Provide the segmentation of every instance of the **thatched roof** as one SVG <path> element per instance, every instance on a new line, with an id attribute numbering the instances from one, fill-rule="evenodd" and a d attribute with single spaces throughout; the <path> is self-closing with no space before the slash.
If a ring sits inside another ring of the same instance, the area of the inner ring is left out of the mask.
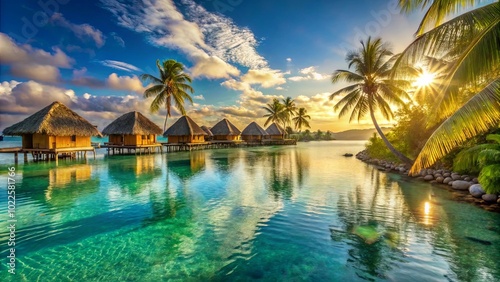
<path id="1" fill-rule="evenodd" d="M 242 132 L 241 135 L 268 135 L 268 133 L 260 126 L 255 122 L 251 122 Z"/>
<path id="2" fill-rule="evenodd" d="M 139 112 L 134 111 L 125 114 L 121 116 L 104 128 L 102 132 L 105 135 L 110 135 L 114 134 L 121 135 L 147 135 L 154 134 L 154 135 L 162 133 L 162 129 L 154 123 Z"/>
<path id="3" fill-rule="evenodd" d="M 280 126 L 273 122 L 266 130 L 266 132 L 270 135 L 284 135 L 285 133 L 285 132 Z"/>
<path id="4" fill-rule="evenodd" d="M 198 135 L 206 135 L 208 134 L 196 124 L 192 119 L 187 116 L 183 116 L 177 120 L 172 126 L 167 129 L 163 135 L 166 137 L 169 136 L 175 136 Z"/>
<path id="5" fill-rule="evenodd" d="M 201 129 L 206 132 L 208 136 L 212 137 L 213 135 L 213 134 L 210 129 L 211 128 L 206 127 L 208 126 L 203 125 L 202 127 L 201 125 Z"/>
<path id="6" fill-rule="evenodd" d="M 91 124 L 89 122 L 61 103 L 57 101 L 28 117 L 22 121 L 4 129 L 2 134 L 6 135 L 43 134 L 54 136 L 70 136 L 74 135 L 81 136 L 101 136 L 100 132 Z"/>
<path id="7" fill-rule="evenodd" d="M 224 118 L 224 119 L 219 122 L 214 126 L 211 128 L 211 132 L 215 135 L 232 135 L 232 136 L 241 134 L 241 131 L 228 120 Z"/>

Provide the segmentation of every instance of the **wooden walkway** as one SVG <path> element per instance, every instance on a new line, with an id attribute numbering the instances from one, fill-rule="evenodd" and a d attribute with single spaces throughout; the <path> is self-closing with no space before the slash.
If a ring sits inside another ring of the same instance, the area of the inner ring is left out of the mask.
<path id="1" fill-rule="evenodd" d="M 92 151 L 95 160 L 95 148 L 91 147 L 72 147 L 68 148 L 46 149 L 28 148 L 14 147 L 9 148 L 0 148 L 0 153 L 13 153 L 15 163 L 18 163 L 18 154 L 24 154 L 24 162 L 28 162 L 28 154 L 31 154 L 34 161 L 55 160 L 57 164 L 59 158 L 70 158 L 74 159 L 79 158 L 87 158 L 87 152 Z"/>
<path id="2" fill-rule="evenodd" d="M 244 147 L 264 146 L 275 145 L 296 145 L 297 140 L 293 139 L 287 139 L 283 140 L 266 140 L 254 142 L 236 141 L 228 141 L 220 140 L 211 141 L 200 143 L 160 143 L 166 147 L 166 151 L 170 152 L 189 151 L 211 149 L 231 148 Z"/>
<path id="3" fill-rule="evenodd" d="M 160 143 L 144 145 L 135 145 L 137 146 L 129 145 L 112 145 L 108 144 L 104 143 L 106 144 L 100 146 L 100 148 L 106 148 L 109 155 L 110 154 L 114 154 L 112 155 L 121 154 L 135 154 L 139 153 L 140 154 L 144 153 L 145 154 L 149 154 L 157 152 L 163 152 L 163 147 Z"/>

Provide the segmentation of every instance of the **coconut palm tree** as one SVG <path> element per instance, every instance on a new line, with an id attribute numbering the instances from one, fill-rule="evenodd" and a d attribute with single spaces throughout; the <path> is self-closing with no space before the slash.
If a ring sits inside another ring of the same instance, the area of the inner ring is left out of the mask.
<path id="1" fill-rule="evenodd" d="M 283 99 L 284 110 L 284 114 L 285 118 L 287 124 L 290 125 L 292 119 L 296 114 L 297 109 L 295 103 L 295 101 L 290 97 L 286 97 L 288 98 Z"/>
<path id="2" fill-rule="evenodd" d="M 340 95 L 345 95 L 334 107 L 334 112 L 340 109 L 339 118 L 350 112 L 350 122 L 355 119 L 360 120 L 368 113 L 369 113 L 376 130 L 390 151 L 403 162 L 409 164 L 413 163 L 410 159 L 394 148 L 382 131 L 375 117 L 375 113 L 378 109 L 386 119 L 391 119 L 394 115 L 390 105 L 391 104 L 402 107 L 405 106 L 405 99 L 410 99 L 404 88 L 409 85 L 409 81 L 390 79 L 392 63 L 392 53 L 387 45 L 383 43 L 380 38 L 373 39 L 369 37 L 366 42 L 361 41 L 362 48 L 358 50 L 349 52 L 346 57 L 349 68 L 353 67 L 355 71 L 343 70 L 336 70 L 332 76 L 332 83 L 343 81 L 354 83 L 331 94 L 329 99 L 331 100 Z"/>
<path id="3" fill-rule="evenodd" d="M 145 90 L 144 95 L 145 98 L 155 97 L 150 106 L 150 110 L 153 112 L 158 112 L 160 108 L 164 105 L 167 111 L 163 128 L 164 132 L 166 129 L 167 120 L 171 115 L 171 108 L 173 104 L 184 116 L 186 113 L 184 106 L 185 99 L 192 103 L 193 103 L 192 97 L 188 93 L 189 91 L 192 95 L 194 91 L 190 84 L 192 81 L 190 76 L 184 72 L 184 66 L 179 62 L 170 59 L 162 62 L 162 65 L 158 59 L 156 63 L 159 73 L 159 77 L 149 74 L 141 74 L 140 79 L 145 82 L 154 84 L 152 86 Z"/>
<path id="4" fill-rule="evenodd" d="M 274 98 L 272 103 L 268 103 L 266 107 L 261 107 L 266 110 L 267 112 L 268 113 L 263 116 L 268 118 L 263 126 L 267 126 L 270 122 L 274 122 L 278 124 L 282 124 L 284 129 L 286 120 L 285 117 L 286 112 L 285 111 L 285 107 L 278 99 Z"/>
<path id="5" fill-rule="evenodd" d="M 447 74 L 441 83 L 438 99 L 434 102 L 435 112 L 439 118 L 447 118 L 428 140 L 416 160 L 410 173 L 416 173 L 423 168 L 430 166 L 447 154 L 454 148 L 473 136 L 484 133 L 500 124 L 500 51 L 498 47 L 500 35 L 500 6 L 497 2 L 485 5 L 464 13 L 443 23 L 445 18 L 463 9 L 477 6 L 482 1 L 476 0 L 463 1 L 459 0 L 399 0 L 402 11 L 410 12 L 419 8 L 429 7 L 417 31 L 418 38 L 407 47 L 395 64 L 411 64 L 419 61 L 426 56 L 437 56 L 444 53 L 453 58 L 452 63 L 447 70 Z M 473 86 L 477 88 L 477 94 L 466 102 L 457 105 L 456 91 L 449 91 L 450 87 L 456 86 L 467 87 Z"/>
<path id="6" fill-rule="evenodd" d="M 295 129 L 299 129 L 299 133 L 303 127 L 310 128 L 309 121 L 307 120 L 312 118 L 307 114 L 307 110 L 304 108 L 299 108 L 299 109 L 296 116 L 293 119 L 295 125 Z"/>

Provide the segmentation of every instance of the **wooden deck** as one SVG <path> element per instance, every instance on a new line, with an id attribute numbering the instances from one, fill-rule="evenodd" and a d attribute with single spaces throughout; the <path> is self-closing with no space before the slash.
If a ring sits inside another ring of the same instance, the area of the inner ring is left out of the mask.
<path id="1" fill-rule="evenodd" d="M 143 154 L 149 154 L 157 152 L 163 152 L 163 147 L 161 143 L 150 144 L 144 145 L 117 145 L 104 143 L 104 145 L 101 145 L 100 148 L 106 148 L 109 155 L 110 154 L 114 154 L 112 155 L 121 154 L 138 154 L 136 153 Z"/>
<path id="2" fill-rule="evenodd" d="M 260 146 L 279 145 L 296 145 L 296 139 L 286 139 L 284 140 L 265 140 L 252 142 L 248 142 L 240 140 L 235 141 L 217 140 L 200 143 L 160 143 L 165 146 L 167 152 L 190 151 L 196 150 L 215 149 L 227 148 L 246 147 Z"/>
<path id="3" fill-rule="evenodd" d="M 24 162 L 28 162 L 28 154 L 31 154 L 34 161 L 55 160 L 57 164 L 59 158 L 73 158 L 71 159 L 80 158 L 87 158 L 87 152 L 92 151 L 95 160 L 95 148 L 91 147 L 75 147 L 65 148 L 47 149 L 31 148 L 13 147 L 11 148 L 0 148 L 0 153 L 13 153 L 15 163 L 19 162 L 18 161 L 18 154 L 24 154 Z"/>

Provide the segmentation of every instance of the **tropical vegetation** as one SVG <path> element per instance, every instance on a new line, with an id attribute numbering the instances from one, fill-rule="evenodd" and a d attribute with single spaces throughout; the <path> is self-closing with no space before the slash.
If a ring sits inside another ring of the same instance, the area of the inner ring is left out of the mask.
<path id="1" fill-rule="evenodd" d="M 171 117 L 171 107 L 173 106 L 179 110 L 182 115 L 187 114 L 184 105 L 186 99 L 193 104 L 193 102 L 191 95 L 194 91 L 190 84 L 191 84 L 192 80 L 190 76 L 184 72 L 184 65 L 174 60 L 171 59 L 163 61 L 161 65 L 159 60 L 155 61 L 159 72 L 159 77 L 149 74 L 141 74 L 140 79 L 147 83 L 151 83 L 153 85 L 146 89 L 143 95 L 146 98 L 154 97 L 149 109 L 153 112 L 158 112 L 163 105 L 167 111 L 163 128 L 165 132 L 168 117 Z"/>
<path id="2" fill-rule="evenodd" d="M 433 116 L 430 120 L 438 120 L 440 124 L 430 137 L 417 157 L 411 171 L 415 173 L 421 169 L 432 165 L 469 139 L 498 127 L 500 120 L 500 51 L 498 38 L 500 38 L 500 6 L 497 1 L 481 6 L 484 1 L 474 0 L 465 1 L 453 0 L 444 1 L 412 0 L 399 0 L 400 5 L 403 11 L 408 12 L 427 7 L 427 11 L 417 31 L 418 38 L 407 47 L 399 58 L 395 65 L 414 64 L 428 57 L 446 58 L 450 63 L 446 70 L 446 74 L 439 82 L 439 91 L 434 103 Z M 454 14 L 470 8 L 474 8 L 445 22 L 444 20 Z M 467 100 L 463 98 L 464 93 L 472 94 Z"/>

